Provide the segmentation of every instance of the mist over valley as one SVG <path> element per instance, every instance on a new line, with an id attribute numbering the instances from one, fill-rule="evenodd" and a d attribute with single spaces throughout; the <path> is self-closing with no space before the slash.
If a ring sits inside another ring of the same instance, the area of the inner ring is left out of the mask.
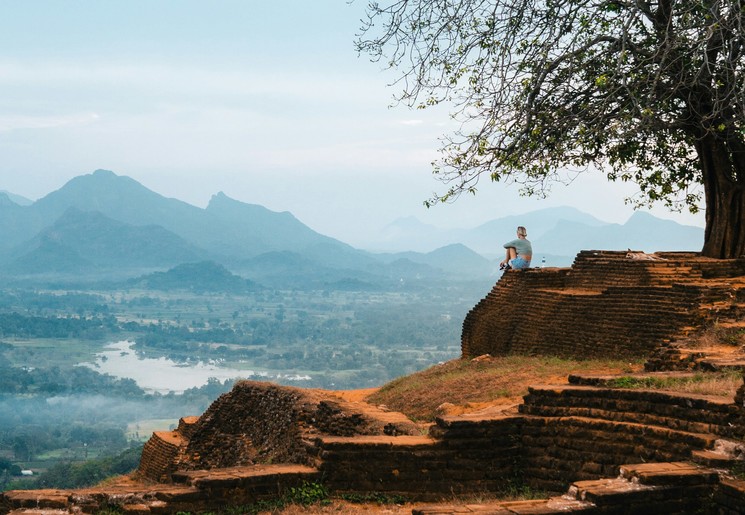
<path id="1" fill-rule="evenodd" d="M 323 389 L 366 389 L 459 356 L 462 318 L 496 283 L 502 242 L 512 238 L 517 225 L 526 225 L 534 247 L 534 266 L 568 266 L 580 249 L 699 250 L 704 231 L 636 212 L 625 224 L 609 224 L 571 207 L 545 209 L 517 216 L 510 214 L 461 231 L 440 229 L 410 218 L 394 221 L 380 233 L 370 233 L 368 246 L 360 249 L 314 231 L 289 212 L 277 212 L 216 193 L 205 209 L 159 195 L 131 179 L 105 170 L 80 176 L 35 202 L 4 191 L 0 195 L 0 487 L 78 486 L 99 476 L 83 477 L 79 469 L 86 460 L 102 475 L 128 463 L 153 429 L 166 429 L 181 416 L 198 415 L 239 377 Z M 19 470 L 32 470 L 35 476 L 19 476 Z"/>

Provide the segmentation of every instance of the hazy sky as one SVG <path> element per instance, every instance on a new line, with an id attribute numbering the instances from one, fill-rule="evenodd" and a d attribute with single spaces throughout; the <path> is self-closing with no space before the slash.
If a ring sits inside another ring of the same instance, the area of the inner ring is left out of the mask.
<path id="1" fill-rule="evenodd" d="M 291 212 L 315 230 L 361 246 L 368 230 L 375 230 L 405 215 L 439 226 L 470 227 L 498 217 L 556 205 L 573 205 L 606 221 L 623 223 L 633 212 L 622 200 L 635 191 L 632 185 L 608 184 L 601 176 L 588 174 L 567 187 L 557 185 L 548 201 L 519 197 L 517 188 L 483 183 L 479 195 L 427 210 L 421 204 L 432 192 L 445 190 L 431 175 L 430 162 L 437 157 L 438 138 L 451 128 L 446 110 L 414 111 L 403 107 L 389 108 L 396 88 L 387 86 L 396 76 L 355 52 L 352 44 L 367 2 L 339 0 L 106 0 L 0 0 L 0 188 L 35 200 L 58 188 L 70 179 L 102 167 L 133 178 L 158 193 L 203 207 L 218 190 L 242 201 Z M 703 226 L 703 214 L 677 216 L 659 208 L 655 215 Z"/>

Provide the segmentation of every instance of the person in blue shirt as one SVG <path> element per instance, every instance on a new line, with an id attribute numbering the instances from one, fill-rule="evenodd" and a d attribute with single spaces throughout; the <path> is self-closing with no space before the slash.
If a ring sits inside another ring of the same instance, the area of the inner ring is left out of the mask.
<path id="1" fill-rule="evenodd" d="M 500 269 L 524 269 L 529 267 L 532 256 L 532 246 L 529 240 L 527 240 L 527 232 L 526 228 L 522 226 L 517 226 L 517 239 L 508 242 L 503 245 L 506 250 L 506 256 L 504 260 L 500 262 Z"/>

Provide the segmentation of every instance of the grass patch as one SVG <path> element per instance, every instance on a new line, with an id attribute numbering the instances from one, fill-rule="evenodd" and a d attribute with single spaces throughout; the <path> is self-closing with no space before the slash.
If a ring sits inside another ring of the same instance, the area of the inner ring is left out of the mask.
<path id="1" fill-rule="evenodd" d="M 371 493 L 350 493 L 341 495 L 341 499 L 353 504 L 358 504 L 399 505 L 409 502 L 406 498 L 400 495 L 391 495 L 383 493 L 373 492 Z"/>
<path id="2" fill-rule="evenodd" d="M 367 399 L 369 403 L 386 405 L 390 409 L 401 412 L 414 420 L 423 421 L 433 421 L 437 407 L 444 403 L 451 403 L 458 406 L 472 404 L 518 402 L 530 385 L 565 383 L 569 374 L 581 373 L 596 374 L 614 374 L 635 372 L 641 370 L 643 364 L 617 360 L 580 360 L 549 357 L 506 356 L 475 361 L 460 359 L 453 360 L 387 383 Z"/>
<path id="3" fill-rule="evenodd" d="M 707 347 L 719 345 L 724 345 L 736 347 L 741 347 L 745 346 L 745 328 L 735 326 L 735 327 L 714 323 L 699 334 L 696 338 L 692 340 L 692 347 Z"/>
<path id="4" fill-rule="evenodd" d="M 276 499 L 259 501 L 248 505 L 230 506 L 216 511 L 202 512 L 194 512 L 203 515 L 255 515 L 261 513 L 276 513 L 297 512 L 293 508 L 298 509 L 302 512 L 306 512 L 311 506 L 326 506 L 330 504 L 329 493 L 326 487 L 321 483 L 304 481 L 301 486 L 290 488 L 285 495 Z M 193 515 L 193 512 L 186 512 L 177 512 L 177 515 Z"/>
<path id="5" fill-rule="evenodd" d="M 645 389 L 662 390 L 703 395 L 734 396 L 738 388 L 743 382 L 743 373 L 738 370 L 726 370 L 718 372 L 700 372 L 690 376 L 642 376 L 638 377 L 624 376 L 607 381 L 606 385 L 612 388 Z"/>

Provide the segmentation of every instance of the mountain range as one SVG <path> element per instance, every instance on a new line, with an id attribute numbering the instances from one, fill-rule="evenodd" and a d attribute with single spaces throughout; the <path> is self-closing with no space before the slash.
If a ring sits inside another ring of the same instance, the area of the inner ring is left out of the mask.
<path id="1" fill-rule="evenodd" d="M 140 276 L 140 284 L 153 284 L 181 276 L 183 268 L 167 276 L 151 276 L 187 263 L 202 263 L 201 273 L 217 276 L 214 267 L 226 267 L 221 277 L 230 272 L 255 282 L 250 287 L 315 288 L 377 288 L 383 285 L 411 284 L 445 277 L 469 279 L 495 275 L 495 260 L 484 257 L 501 254 L 501 241 L 512 239 L 517 225 L 526 225 L 535 250 L 535 265 L 541 255 L 550 266 L 567 266 L 580 249 L 699 250 L 703 240 L 703 228 L 684 226 L 637 211 L 624 225 L 609 224 L 571 207 L 553 208 L 495 219 L 474 228 L 445 231 L 410 218 L 393 222 L 371 246 L 397 248 L 405 251 L 372 254 L 312 230 L 288 212 L 274 212 L 262 206 L 240 202 L 220 192 L 214 195 L 205 209 L 155 193 L 134 180 L 103 169 L 73 178 L 63 187 L 34 202 L 6 191 L 0 192 L 0 277 L 7 279 L 46 279 L 65 277 L 80 280 L 131 280 Z"/>
<path id="2" fill-rule="evenodd" d="M 683 225 L 673 221 L 661 219 L 643 211 L 637 211 L 623 224 L 607 223 L 572 207 L 555 207 L 495 219 L 473 228 L 455 229 L 440 229 L 423 223 L 412 217 L 399 219 L 388 225 L 371 243 L 371 247 L 399 252 L 414 247 L 424 253 L 458 241 L 481 255 L 494 258 L 502 259 L 502 243 L 514 239 L 516 226 L 521 225 L 527 228 L 534 251 L 534 265 L 538 265 L 540 259 L 545 259 L 547 266 L 569 266 L 577 253 L 582 250 L 619 250 L 630 249 L 648 252 L 663 251 L 699 251 L 703 245 L 704 230 L 699 227 Z"/>

